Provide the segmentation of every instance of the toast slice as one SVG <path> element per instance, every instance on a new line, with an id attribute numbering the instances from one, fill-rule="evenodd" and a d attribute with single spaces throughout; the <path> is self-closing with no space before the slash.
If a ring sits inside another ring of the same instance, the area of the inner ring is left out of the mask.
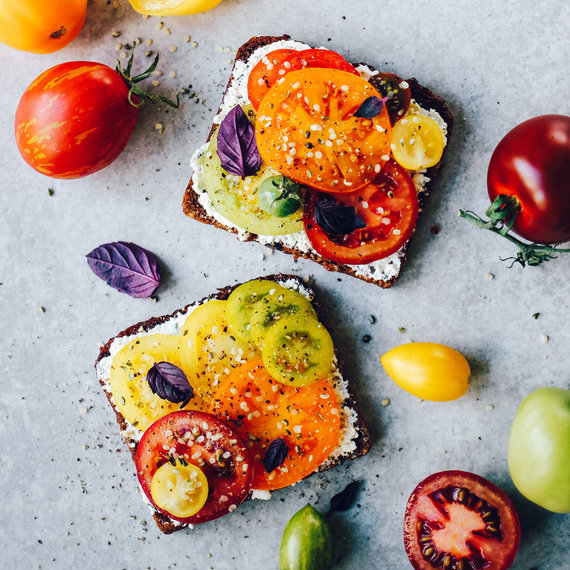
<path id="1" fill-rule="evenodd" d="M 128 422 L 115 403 L 110 383 L 110 376 L 113 359 L 120 349 L 134 339 L 157 333 L 162 334 L 178 334 L 188 315 L 195 309 L 207 301 L 214 299 L 225 300 L 238 285 L 221 288 L 215 293 L 195 303 L 190 304 L 168 315 L 159 316 L 133 325 L 118 334 L 101 347 L 95 366 L 98 379 L 110 404 L 114 410 L 121 433 L 134 459 L 142 432 Z M 338 359 L 335 359 L 335 370 L 328 379 L 333 386 L 339 402 L 341 429 L 338 445 L 316 471 L 322 471 L 339 465 L 346 461 L 358 458 L 368 453 L 371 445 L 370 436 L 347 380 L 343 374 Z M 312 290 L 299 276 L 279 274 L 260 278 L 270 280 L 301 293 L 310 300 L 319 318 L 323 313 L 323 309 L 315 298 Z M 147 500 L 144 493 L 141 493 L 151 509 L 156 522 L 161 531 L 168 534 L 187 526 L 158 512 Z M 267 491 L 255 492 L 251 493 L 250 498 L 270 498 Z"/>
<path id="2" fill-rule="evenodd" d="M 304 232 L 283 236 L 260 236 L 241 229 L 218 214 L 209 199 L 197 165 L 198 158 L 205 150 L 207 144 L 196 151 L 192 161 L 194 171 L 188 185 L 183 198 L 183 210 L 186 215 L 206 224 L 210 224 L 235 234 L 243 241 L 257 241 L 272 248 L 291 254 L 296 258 L 301 257 L 315 261 L 328 270 L 344 273 L 385 288 L 389 287 L 396 282 L 407 255 L 411 238 L 396 252 L 385 258 L 371 263 L 359 265 L 340 264 L 325 258 L 313 249 Z M 288 35 L 278 37 L 266 36 L 252 38 L 238 50 L 226 90 L 206 142 L 210 140 L 216 129 L 226 114 L 237 104 L 246 105 L 249 101 L 247 97 L 247 81 L 249 72 L 262 57 L 272 50 L 284 47 L 291 49 L 306 49 L 311 46 L 291 40 Z M 444 100 L 412 78 L 406 80 L 410 89 L 415 112 L 429 116 L 439 124 L 443 132 L 447 147 L 453 126 L 453 117 Z M 418 193 L 420 214 L 424 208 L 444 161 L 440 160 L 435 166 L 410 173 Z M 368 64 L 356 63 L 354 65 L 363 77 L 374 83 L 374 77 L 378 72 Z"/>

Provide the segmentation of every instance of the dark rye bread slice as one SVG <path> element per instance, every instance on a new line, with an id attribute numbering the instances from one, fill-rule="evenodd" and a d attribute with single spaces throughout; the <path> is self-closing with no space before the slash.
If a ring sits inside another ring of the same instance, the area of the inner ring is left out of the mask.
<path id="1" fill-rule="evenodd" d="M 355 426 L 358 434 L 354 441 L 356 448 L 351 452 L 328 460 L 316 470 L 320 472 L 339 465 L 346 461 L 352 460 L 367 454 L 370 450 L 371 442 L 368 430 L 363 420 L 361 412 L 347 380 L 348 397 L 340 405 L 346 406 L 355 412 L 357 420 Z M 132 325 L 107 341 L 100 349 L 95 365 L 96 369 L 101 359 L 110 356 L 111 345 L 115 339 L 145 333 L 152 334 L 153 329 L 175 317 L 187 312 L 190 307 L 196 303 L 191 303 L 182 308 L 177 310 L 170 314 L 151 318 L 145 321 Z M 320 320 L 324 314 L 324 309 L 314 296 L 314 291 L 298 276 L 286 274 L 276 274 L 258 278 L 279 282 L 295 281 L 313 296 L 312 304 Z M 160 530 L 167 534 L 186 528 L 153 509 L 153 515 Z M 108 400 L 114 411 L 121 431 L 127 430 L 128 425 L 124 417 L 112 401 L 112 395 L 106 388 L 104 379 L 98 375 L 98 379 Z M 226 300 L 238 284 L 218 289 L 216 293 L 204 298 L 197 303 L 200 304 L 212 299 Z M 126 436 L 125 437 L 134 462 L 136 453 L 137 441 Z M 341 365 L 339 361 L 338 366 L 340 373 L 344 377 Z"/>
<path id="2" fill-rule="evenodd" d="M 412 98 L 424 109 L 428 110 L 433 109 L 438 112 L 447 125 L 447 144 L 440 162 L 426 171 L 425 175 L 430 179 L 426 184 L 423 191 L 419 195 L 420 215 L 433 189 L 435 180 L 440 172 L 453 128 L 453 116 L 444 100 L 419 83 L 414 77 L 406 80 L 410 87 Z M 267 246 L 291 254 L 296 258 L 301 257 L 314 261 L 330 271 L 335 271 L 347 274 L 388 289 L 398 278 L 399 273 L 387 280 L 376 279 L 372 277 L 359 275 L 351 265 L 341 264 L 326 259 L 314 251 L 307 252 L 292 248 L 279 242 L 275 242 Z M 238 230 L 232 227 L 228 227 L 220 223 L 207 213 L 199 201 L 198 191 L 193 187 L 193 178 L 189 182 L 183 198 L 183 210 L 186 215 L 199 221 L 237 234 Z M 240 47 L 237 53 L 232 71 L 226 89 L 226 93 L 234 77 L 235 62 L 240 61 L 246 62 L 256 49 L 278 41 L 291 39 L 289 35 L 277 36 L 264 36 L 254 37 Z M 411 238 L 403 247 L 402 265 L 406 259 Z M 243 241 L 257 241 L 257 236 L 250 233 L 245 237 Z M 213 124 L 207 139 L 209 141 L 217 125 Z M 366 65 L 371 71 L 375 71 L 373 67 L 364 63 L 355 63 L 354 65 Z M 373 77 L 370 82 L 374 84 Z"/>

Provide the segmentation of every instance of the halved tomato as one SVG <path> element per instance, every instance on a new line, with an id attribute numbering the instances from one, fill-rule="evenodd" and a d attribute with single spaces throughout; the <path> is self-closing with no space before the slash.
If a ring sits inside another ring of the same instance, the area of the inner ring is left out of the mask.
<path id="1" fill-rule="evenodd" d="M 251 488 L 252 473 L 249 453 L 237 434 L 228 424 L 211 414 L 194 411 L 178 411 L 163 417 L 151 425 L 144 433 L 138 445 L 135 460 L 139 481 L 146 496 L 158 511 L 185 524 L 195 524 L 212 520 L 232 511 L 245 500 Z M 209 493 L 202 507 L 192 516 L 178 516 L 174 513 L 190 512 L 195 505 L 203 500 L 198 483 L 205 477 Z M 173 467 L 165 477 L 163 466 L 169 462 Z M 162 489 L 163 484 L 170 488 L 170 494 L 177 495 L 167 501 L 168 489 Z M 174 514 L 162 507 L 168 504 L 173 505 Z M 186 464 L 195 465 L 198 469 L 185 469 Z M 182 481 L 186 476 L 189 481 Z"/>
<path id="2" fill-rule="evenodd" d="M 404 545 L 412 566 L 418 570 L 449 569 L 473 569 L 505 570 L 513 563 L 520 541 L 520 527 L 517 512 L 507 495 L 498 486 L 479 476 L 465 471 L 445 471 L 430 475 L 420 483 L 412 493 L 406 507 L 404 527 Z"/>
<path id="3" fill-rule="evenodd" d="M 367 184 L 379 173 L 389 157 L 392 125 L 385 105 L 379 114 L 372 118 L 354 116 L 364 102 L 371 97 L 380 97 L 378 91 L 368 82 L 358 75 L 337 69 L 319 69 L 308 68 L 288 73 L 271 88 L 260 104 L 256 125 L 256 139 L 259 151 L 264 161 L 276 170 L 298 182 L 326 192 L 351 192 Z"/>
<path id="4" fill-rule="evenodd" d="M 340 203 L 355 208 L 356 212 L 366 223 L 366 227 L 356 229 L 348 234 L 334 235 L 326 232 L 315 222 L 315 208 L 320 197 L 319 193 L 308 193 L 304 211 L 304 220 L 305 230 L 313 248 L 325 258 L 339 263 L 352 264 L 364 264 L 386 257 L 399 250 L 411 236 L 416 224 L 419 206 L 417 192 L 407 171 L 391 159 L 384 167 L 381 173 L 367 186 L 353 193 L 334 194 L 334 198 Z"/>
<path id="5" fill-rule="evenodd" d="M 296 387 L 283 385 L 272 378 L 263 366 L 262 360 L 249 362 L 236 369 L 216 395 L 211 410 L 234 426 L 249 448 L 253 473 L 252 488 L 267 490 L 283 488 L 299 481 L 317 469 L 337 445 L 340 427 L 340 411 L 334 390 L 327 380 L 321 380 L 309 386 Z M 277 439 L 282 439 L 287 449 L 286 456 L 281 464 L 269 472 L 265 461 L 268 448 Z"/>

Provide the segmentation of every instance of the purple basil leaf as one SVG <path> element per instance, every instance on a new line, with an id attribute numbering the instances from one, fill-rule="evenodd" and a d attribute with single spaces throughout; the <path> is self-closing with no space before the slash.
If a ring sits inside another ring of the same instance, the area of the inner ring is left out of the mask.
<path id="1" fill-rule="evenodd" d="M 314 208 L 314 221 L 327 233 L 333 235 L 344 235 L 352 233 L 356 229 L 366 227 L 366 223 L 356 212 L 356 210 L 353 206 L 349 206 L 337 201 L 333 198 L 324 196 L 315 203 Z"/>
<path id="2" fill-rule="evenodd" d="M 359 108 L 354 114 L 354 116 L 362 118 L 371 118 L 375 117 L 380 114 L 384 106 L 384 101 L 376 96 L 371 96 L 364 101 Z"/>
<path id="3" fill-rule="evenodd" d="M 248 119 L 242 108 L 238 105 L 231 110 L 222 121 L 218 130 L 217 139 L 217 152 L 223 168 L 230 174 L 239 175 L 242 179 L 255 174 L 259 170 L 262 161 L 257 146 L 255 136 L 255 128 Z"/>
<path id="4" fill-rule="evenodd" d="M 269 473 L 281 465 L 286 458 L 288 451 L 288 447 L 283 439 L 275 439 L 269 446 L 265 455 L 264 461 L 267 474 Z"/>
<path id="5" fill-rule="evenodd" d="M 182 403 L 181 407 L 185 407 L 188 402 L 193 396 L 193 389 L 188 380 L 184 372 L 178 367 L 168 362 L 163 361 L 154 364 L 148 371 L 146 378 L 153 393 L 164 399 L 174 403 Z"/>
<path id="6" fill-rule="evenodd" d="M 335 512 L 348 510 L 354 503 L 360 487 L 360 481 L 354 481 L 349 484 L 340 492 L 331 499 L 328 514 Z"/>
<path id="7" fill-rule="evenodd" d="M 154 254 L 133 243 L 121 242 L 114 242 L 99 246 L 86 255 L 89 266 L 95 274 L 112 287 L 135 298 L 143 298 L 150 297 L 157 288 L 160 282 L 160 276 L 158 268 L 158 260 Z"/>

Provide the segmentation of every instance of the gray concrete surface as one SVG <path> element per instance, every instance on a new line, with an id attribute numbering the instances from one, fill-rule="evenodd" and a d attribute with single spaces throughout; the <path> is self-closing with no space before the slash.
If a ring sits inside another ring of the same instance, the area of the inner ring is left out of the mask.
<path id="1" fill-rule="evenodd" d="M 357 507 L 333 517 L 337 568 L 408 568 L 402 537 L 403 514 L 408 495 L 424 476 L 443 469 L 467 469 L 491 479 L 509 494 L 522 517 L 522 544 L 513 568 L 549 570 L 568 568 L 569 518 L 533 506 L 516 491 L 508 473 L 506 451 L 509 428 L 520 401 L 536 386 L 568 386 L 570 256 L 537 268 L 510 268 L 498 259 L 514 254 L 511 245 L 472 227 L 457 217 L 458 208 L 486 209 L 486 167 L 496 143 L 515 123 L 543 113 L 570 113 L 569 39 L 570 4 L 563 1 L 373 1 L 225 0 L 213 11 L 198 16 L 142 19 L 126 1 L 91 0 L 86 25 L 78 38 L 62 51 L 41 57 L 0 46 L 3 74 L 0 115 L 0 244 L 0 350 L 2 373 L 0 399 L 1 563 L 2 568 L 191 569 L 276 568 L 279 539 L 288 518 L 308 501 L 324 513 L 331 497 L 352 480 L 363 480 Z M 169 536 L 161 535 L 137 492 L 135 471 L 93 370 L 99 344 L 133 323 L 169 312 L 224 285 L 280 270 L 311 276 L 328 310 L 327 321 L 357 393 L 374 440 L 371 455 L 278 492 L 270 502 L 250 501 L 229 517 Z M 400 282 L 386 291 L 253 244 L 239 243 L 233 236 L 183 217 L 180 201 L 191 173 L 190 154 L 205 138 L 231 69 L 232 52 L 251 36 L 284 33 L 406 77 L 414 76 L 448 100 L 457 121 L 443 176 L 421 222 Z M 21 93 L 40 72 L 62 61 L 89 59 L 113 65 L 118 42 L 127 43 L 137 37 L 154 40 L 152 49 L 161 51 L 161 90 L 171 94 L 188 85 L 197 95 L 177 111 L 145 105 L 132 140 L 118 160 L 99 173 L 77 181 L 55 181 L 34 172 L 19 156 L 13 137 L 13 117 Z M 382 372 L 379 355 L 409 339 L 447 343 L 465 353 L 473 368 L 472 386 L 464 397 L 452 403 L 421 402 L 401 390 Z M 158 302 L 132 299 L 107 287 L 90 272 L 84 257 L 94 246 L 116 240 L 133 241 L 157 253 L 166 271 Z"/>

